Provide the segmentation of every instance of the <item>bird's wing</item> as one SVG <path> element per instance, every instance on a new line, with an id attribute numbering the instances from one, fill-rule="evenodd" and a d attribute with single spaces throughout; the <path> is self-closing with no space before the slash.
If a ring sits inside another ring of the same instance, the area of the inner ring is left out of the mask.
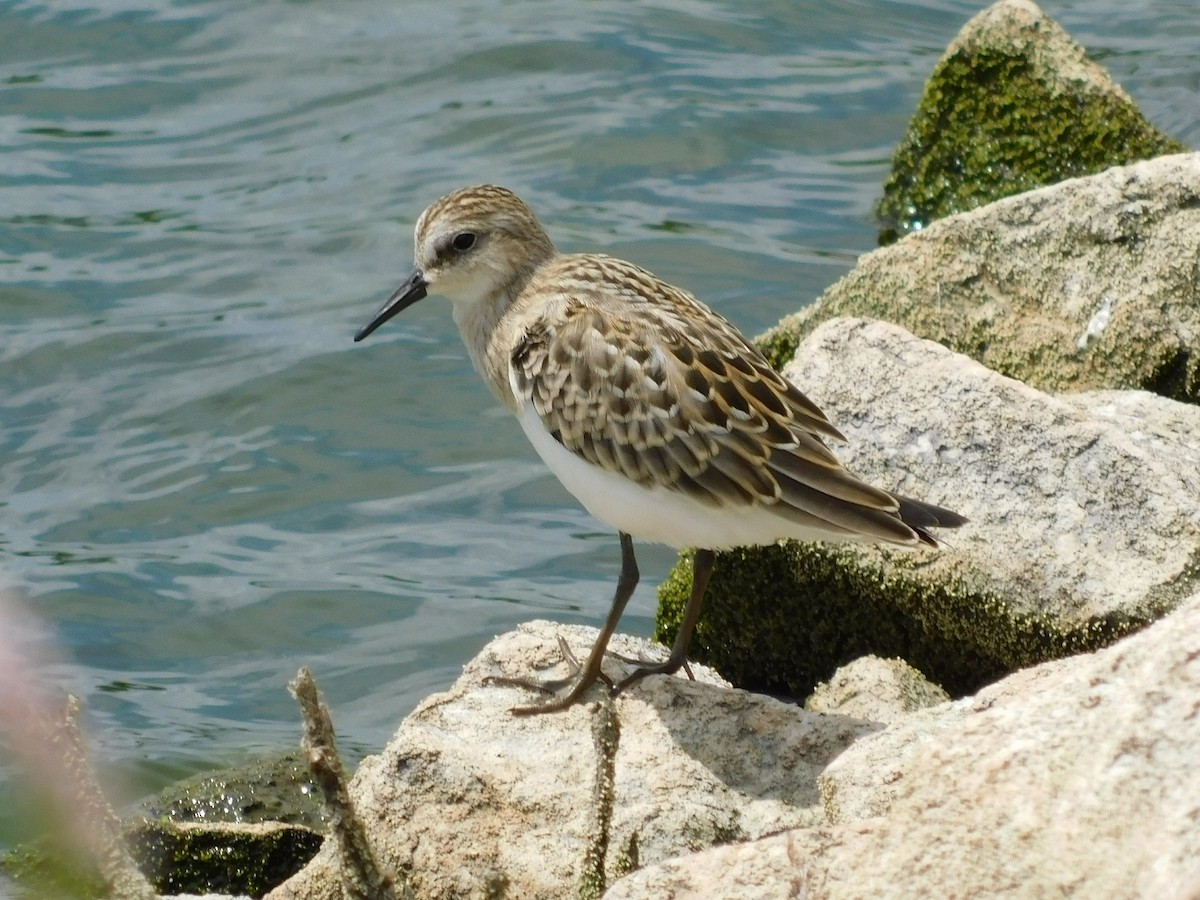
<path id="1" fill-rule="evenodd" d="M 559 443 L 592 464 L 620 474 L 641 485 L 679 491 L 710 505 L 761 505 L 794 522 L 838 536 L 913 543 L 918 537 L 900 518 L 897 498 L 856 478 L 841 465 L 821 438 L 843 439 L 816 405 L 776 371 L 731 325 L 687 294 L 654 279 L 631 293 L 628 273 L 623 273 L 621 302 L 613 302 L 610 291 L 603 305 L 585 296 L 555 305 L 552 313 L 534 319 L 518 335 L 510 356 L 510 381 L 520 403 L 532 403 L 544 427 Z M 649 291 L 657 292 L 656 302 L 648 302 Z"/>

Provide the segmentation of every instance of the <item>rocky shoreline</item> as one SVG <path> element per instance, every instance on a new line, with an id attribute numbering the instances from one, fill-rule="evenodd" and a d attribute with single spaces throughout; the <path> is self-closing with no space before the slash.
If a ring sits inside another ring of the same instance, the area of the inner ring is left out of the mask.
<path id="1" fill-rule="evenodd" d="M 413 897 L 980 897 L 985 896 L 1200 897 L 1200 317 L 1200 157 L 1155 131 L 1120 88 L 1029 0 L 1002 0 L 968 22 L 937 68 L 895 164 L 880 211 L 895 242 L 871 253 L 818 300 L 759 339 L 775 364 L 815 399 L 849 439 L 838 455 L 863 478 L 956 509 L 971 518 L 938 552 L 789 544 L 720 554 L 694 644 L 694 677 L 649 678 L 614 700 L 604 697 L 553 716 L 511 717 L 528 693 L 497 682 L 561 665 L 558 638 L 585 653 L 595 631 L 536 621 L 493 640 L 448 691 L 429 698 L 403 722 L 387 749 L 362 761 L 331 819 L 231 828 L 173 824 L 170 810 L 126 825 L 127 837 L 153 833 L 164 844 L 207 827 L 205 851 L 175 850 L 194 877 L 155 882 L 200 891 L 202 861 L 224 857 L 222 889 L 272 898 Z M 270 881 L 238 882 L 228 871 L 264 860 L 285 834 L 307 848 Z M 657 637 L 669 644 L 690 579 L 687 555 L 661 589 Z M 363 888 L 345 851 L 350 821 L 380 879 Z M 656 645 L 619 635 L 612 649 L 634 657 L 661 653 Z M 1019 95 L 997 106 L 996 72 Z M 273 772 L 310 799 L 311 782 Z M 931 128 L 936 121 L 978 125 L 973 131 Z"/>

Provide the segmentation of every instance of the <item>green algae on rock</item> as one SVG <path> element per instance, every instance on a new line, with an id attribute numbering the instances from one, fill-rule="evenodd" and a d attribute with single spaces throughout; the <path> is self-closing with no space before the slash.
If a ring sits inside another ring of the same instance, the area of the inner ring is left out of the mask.
<path id="1" fill-rule="evenodd" d="M 329 820 L 306 762 L 297 751 L 288 751 L 252 759 L 241 765 L 214 772 L 207 772 L 167 786 L 159 793 L 142 801 L 137 809 L 145 818 L 166 820 L 176 823 L 199 822 L 250 823 L 279 822 L 303 826 L 319 832 L 325 832 Z"/>
<path id="2" fill-rule="evenodd" d="M 1131 99 L 1062 28 L 1028 0 L 1002 0 L 968 21 L 929 76 L 921 102 L 893 156 L 892 169 L 876 212 L 886 225 L 879 242 L 886 244 L 937 219 L 1045 185 L 1164 154 L 1183 152 L 1186 147 L 1151 126 Z"/>
<path id="3" fill-rule="evenodd" d="M 180 823 L 147 821 L 126 827 L 126 838 L 139 865 L 162 894 L 191 894 L 220 893 L 260 897 L 298 871 L 313 857 L 324 841 L 324 835 L 307 827 L 274 822 L 246 824 L 224 823 Z"/>
<path id="4" fill-rule="evenodd" d="M 709 587 L 710 603 L 696 628 L 691 655 L 742 688 L 803 698 L 842 665 L 867 654 L 902 657 L 955 697 L 969 694 L 1007 674 L 1036 663 L 1103 647 L 1151 622 L 1161 610 L 1143 616 L 1114 613 L 1069 626 L 1048 615 L 1015 611 L 1002 597 L 963 578 L 921 578 L 920 565 L 901 551 L 855 549 L 810 543 L 788 542 L 770 547 L 742 548 L 720 554 Z M 671 644 L 690 591 L 691 558 L 686 553 L 660 588 L 655 639 Z"/>

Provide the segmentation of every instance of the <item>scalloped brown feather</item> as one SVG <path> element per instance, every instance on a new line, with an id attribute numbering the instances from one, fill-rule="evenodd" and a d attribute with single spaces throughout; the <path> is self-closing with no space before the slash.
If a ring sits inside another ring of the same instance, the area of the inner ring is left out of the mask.
<path id="1" fill-rule="evenodd" d="M 540 269 L 526 292 L 554 292 L 567 298 L 535 314 L 516 339 L 510 358 L 519 401 L 531 400 L 545 428 L 566 448 L 593 464 L 647 487 L 665 487 L 714 505 L 769 507 L 782 518 L 853 536 L 909 544 L 922 537 L 902 520 L 899 501 L 892 494 L 863 482 L 841 466 L 823 439 L 844 439 L 816 405 L 782 376 L 725 320 L 685 292 L 664 283 L 632 263 L 597 255 L 558 256 Z"/>

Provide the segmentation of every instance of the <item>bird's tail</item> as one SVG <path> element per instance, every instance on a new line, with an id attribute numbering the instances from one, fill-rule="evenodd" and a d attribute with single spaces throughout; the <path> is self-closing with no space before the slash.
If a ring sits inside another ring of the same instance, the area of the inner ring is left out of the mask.
<path id="1" fill-rule="evenodd" d="M 922 543 L 932 546 L 938 546 L 937 540 L 928 532 L 928 528 L 956 528 L 967 522 L 967 518 L 959 514 L 932 504 L 897 495 L 896 499 L 899 504 L 899 515 L 902 521 L 914 531 Z"/>

